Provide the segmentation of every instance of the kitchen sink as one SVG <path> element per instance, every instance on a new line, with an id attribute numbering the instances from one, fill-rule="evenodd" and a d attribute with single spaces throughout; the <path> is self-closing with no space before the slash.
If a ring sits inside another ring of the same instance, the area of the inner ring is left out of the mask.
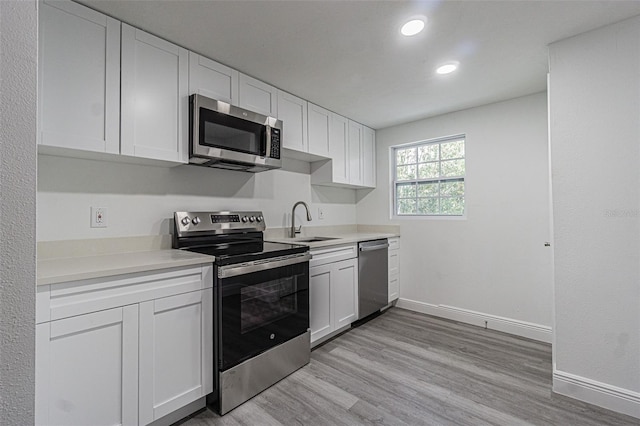
<path id="1" fill-rule="evenodd" d="M 294 241 L 301 242 L 318 242 L 332 240 L 338 239 L 340 238 L 332 237 L 308 237 L 310 238 L 305 238 L 297 239 Z"/>

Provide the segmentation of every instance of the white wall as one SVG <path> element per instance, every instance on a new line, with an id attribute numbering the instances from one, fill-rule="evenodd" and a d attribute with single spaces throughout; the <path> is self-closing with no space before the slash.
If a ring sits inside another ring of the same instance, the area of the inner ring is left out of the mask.
<path id="1" fill-rule="evenodd" d="M 640 70 L 640 18 L 635 18 L 550 45 L 550 101 L 553 198 L 553 216 L 555 231 L 555 305 L 554 390 L 572 396 L 640 417 Z"/>
<path id="2" fill-rule="evenodd" d="M 36 1 L 0 1 L 0 160 L 0 314 L 0 423 L 8 425 L 33 425 L 34 417 L 35 297 L 35 210 L 36 148 L 37 26 Z"/>
<path id="3" fill-rule="evenodd" d="M 547 341 L 551 340 L 552 306 L 551 250 L 543 244 L 550 239 L 548 181 L 547 104 L 545 92 L 504 102 L 483 106 L 377 131 L 377 188 L 369 193 L 360 190 L 357 214 L 358 224 L 376 224 L 395 223 L 390 218 L 389 146 L 462 133 L 466 134 L 466 202 L 467 218 L 463 220 L 431 219 L 405 219 L 394 221 L 401 225 L 401 265 L 400 306 L 481 325 L 488 320 L 488 327 Z"/>
<path id="4" fill-rule="evenodd" d="M 263 210 L 268 228 L 291 226 L 291 208 L 297 200 L 307 201 L 311 208 L 312 222 L 307 222 L 304 210 L 301 206 L 296 210 L 296 223 L 305 227 L 347 224 L 354 224 L 356 219 L 355 190 L 348 189 L 310 186 L 310 164 L 286 158 L 283 169 L 254 174 L 186 165 L 170 168 L 39 155 L 38 190 L 37 237 L 38 241 L 170 234 L 170 220 L 174 211 L 241 210 Z M 90 206 L 107 208 L 107 228 L 90 228 Z M 319 221 L 317 213 L 320 206 L 324 208 L 324 219 Z"/>

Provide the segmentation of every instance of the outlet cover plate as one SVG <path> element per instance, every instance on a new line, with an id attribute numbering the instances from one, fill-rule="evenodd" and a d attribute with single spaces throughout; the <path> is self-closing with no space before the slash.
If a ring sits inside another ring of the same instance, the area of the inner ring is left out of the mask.
<path id="1" fill-rule="evenodd" d="M 91 207 L 91 228 L 107 228 L 107 209 L 104 207 Z"/>

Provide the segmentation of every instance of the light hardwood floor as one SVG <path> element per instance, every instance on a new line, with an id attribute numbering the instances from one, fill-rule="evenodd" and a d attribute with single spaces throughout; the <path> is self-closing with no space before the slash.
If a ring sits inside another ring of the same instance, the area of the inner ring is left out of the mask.
<path id="1" fill-rule="evenodd" d="M 179 424 L 186 426 L 234 425 L 464 425 L 640 425 L 640 420 L 551 393 L 551 346 L 545 344 L 396 308 L 392 308 L 378 317 L 313 350 L 309 364 L 223 417 L 205 409 Z"/>

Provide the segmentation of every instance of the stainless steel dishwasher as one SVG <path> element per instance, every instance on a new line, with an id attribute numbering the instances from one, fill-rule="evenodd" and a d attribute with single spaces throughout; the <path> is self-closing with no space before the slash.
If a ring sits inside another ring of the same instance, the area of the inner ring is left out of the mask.
<path id="1" fill-rule="evenodd" d="M 378 311 L 388 304 L 388 249 L 389 245 L 387 239 L 381 239 L 370 241 L 362 242 L 358 244 L 358 256 L 359 274 L 358 281 L 359 305 L 358 318 L 362 319 Z"/>

